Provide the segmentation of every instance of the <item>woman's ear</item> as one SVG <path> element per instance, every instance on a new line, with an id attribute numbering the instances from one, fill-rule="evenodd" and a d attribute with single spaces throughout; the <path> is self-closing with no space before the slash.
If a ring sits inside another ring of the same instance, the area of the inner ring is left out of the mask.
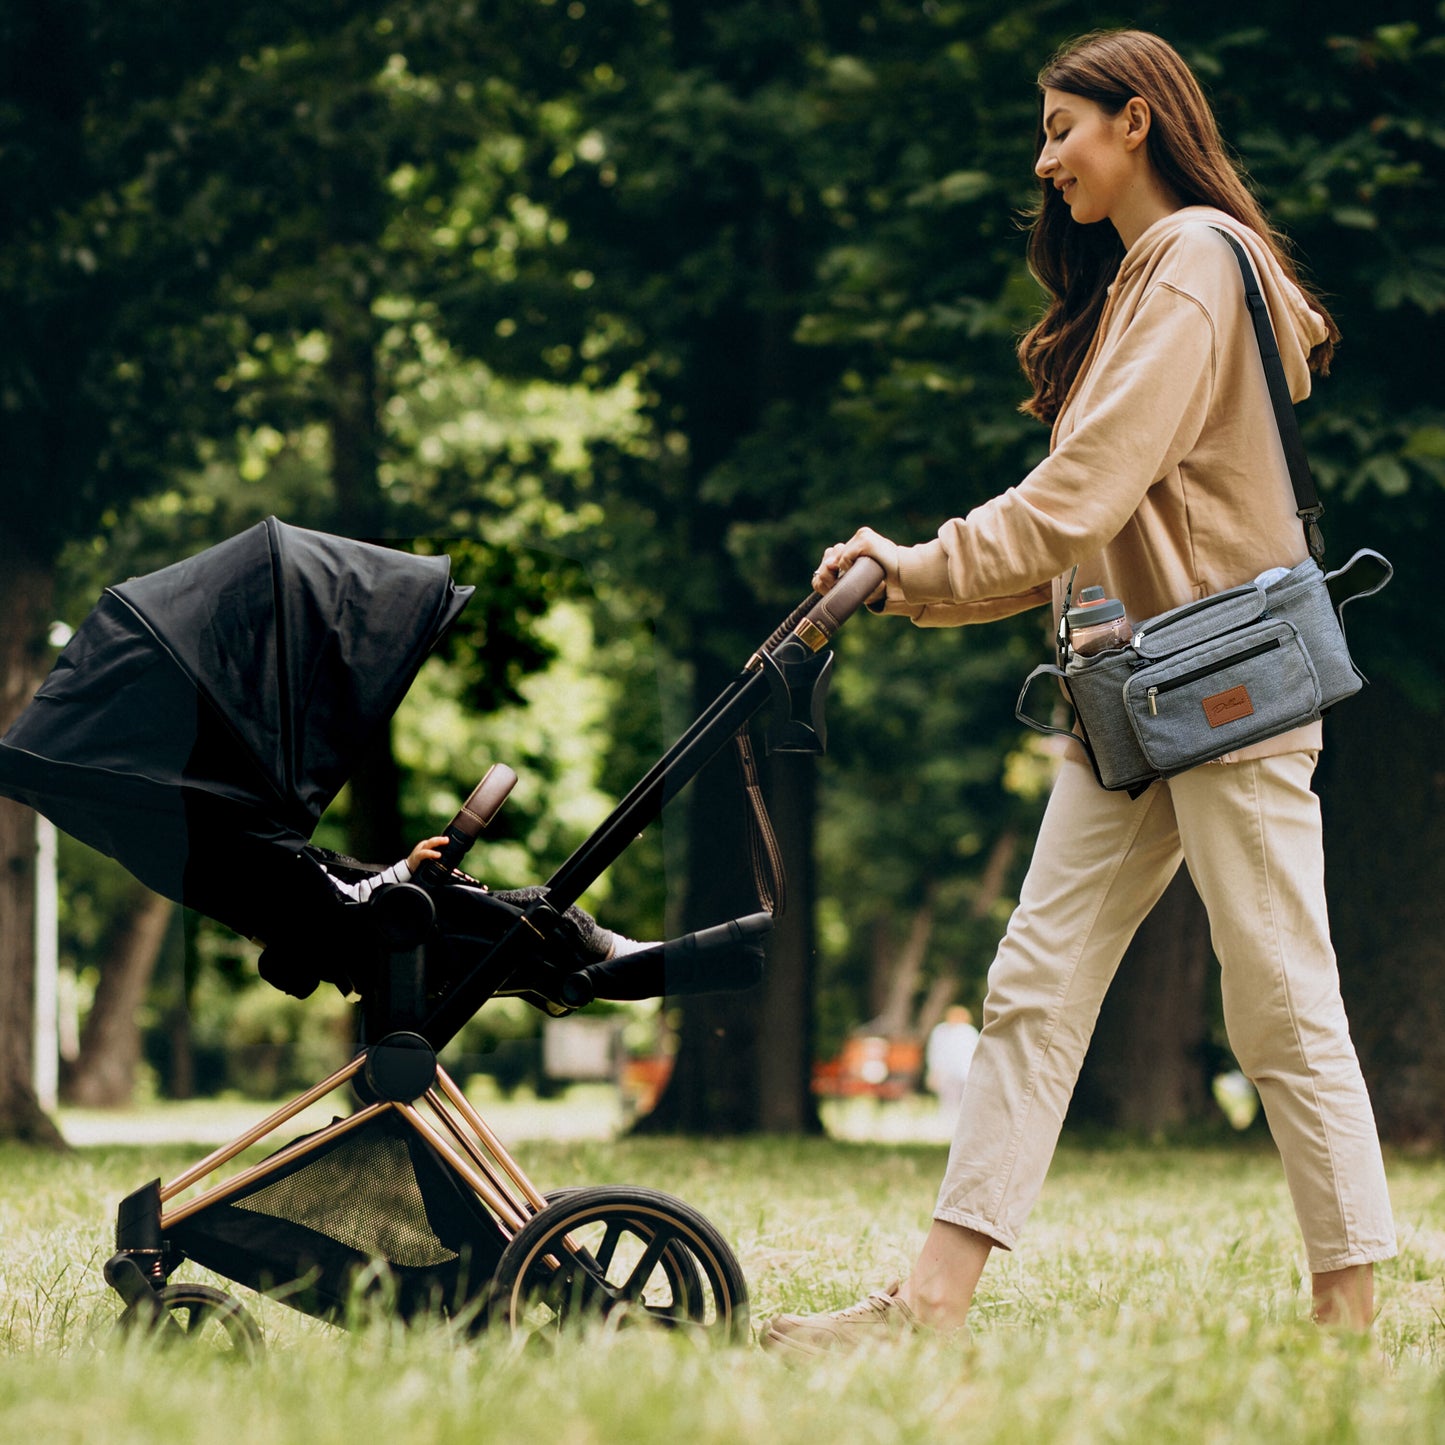
<path id="1" fill-rule="evenodd" d="M 1125 122 L 1124 139 L 1126 147 L 1131 150 L 1136 149 L 1146 141 L 1152 122 L 1152 110 L 1148 101 L 1141 97 L 1135 95 L 1127 101 L 1123 110 Z"/>

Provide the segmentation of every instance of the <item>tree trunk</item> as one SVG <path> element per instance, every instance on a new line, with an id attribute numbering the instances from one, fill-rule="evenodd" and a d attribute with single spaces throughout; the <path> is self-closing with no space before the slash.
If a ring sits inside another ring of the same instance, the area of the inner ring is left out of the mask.
<path id="1" fill-rule="evenodd" d="M 191 1007 L 192 988 L 201 966 L 198 944 L 200 916 L 188 909 L 182 913 L 180 936 L 173 963 L 164 951 L 159 966 L 163 974 L 172 974 L 160 991 L 169 998 L 162 1020 L 167 1049 L 163 1080 L 166 1096 L 176 1101 L 196 1097 L 198 1090 L 197 1066 Z"/>
<path id="2" fill-rule="evenodd" d="M 378 475 L 380 454 L 379 393 L 376 353 L 377 338 L 364 257 L 347 251 L 342 239 L 348 234 L 349 218 L 340 213 L 332 217 L 332 232 L 338 243 L 333 262 L 339 270 L 338 291 L 331 304 L 327 329 L 329 351 L 327 365 L 331 481 L 336 528 L 348 535 L 379 538 L 384 532 L 384 506 Z M 406 855 L 413 840 L 404 839 L 399 801 L 400 771 L 393 755 L 391 727 L 389 723 L 352 773 L 348 793 L 348 847 L 362 861 L 387 865 Z M 333 188 L 336 195 L 347 195 L 346 186 L 337 181 Z"/>
<path id="3" fill-rule="evenodd" d="M 654 1109 L 637 1123 L 639 1133 L 674 1132 L 723 1135 L 753 1132 L 761 1127 L 761 1099 L 758 1074 L 758 1003 L 754 992 L 693 995 L 682 1001 L 678 1046 L 672 1074 Z M 725 751 L 691 782 L 687 795 L 688 883 L 682 910 L 682 929 L 690 932 L 755 910 L 746 864 L 747 844 L 741 790 L 734 761 Z M 769 948 L 770 974 L 777 947 Z"/>
<path id="4" fill-rule="evenodd" d="M 1005 827 L 995 840 L 984 868 L 969 914 L 976 920 L 982 920 L 989 915 L 1005 886 L 1017 852 L 1019 839 L 1017 828 L 1011 825 Z"/>
<path id="5" fill-rule="evenodd" d="M 1005 885 L 1018 847 L 1018 830 L 1010 824 L 995 838 L 968 911 L 972 919 L 980 921 L 989 915 Z M 959 992 L 959 980 L 950 973 L 943 972 L 934 977 L 916 1011 L 907 1006 L 914 990 L 910 984 L 908 997 L 903 1000 L 905 1025 L 897 1032 L 910 1033 L 915 1039 L 926 1040 Z M 917 943 L 917 961 L 920 968 L 931 928 L 934 908 L 931 897 L 925 908 L 927 928 Z M 918 929 L 921 919 L 915 918 L 914 930 Z M 910 942 L 904 954 L 914 945 Z"/>
<path id="6" fill-rule="evenodd" d="M 172 902 L 147 890 L 137 895 L 136 906 L 104 958 L 95 998 L 83 1031 L 79 1056 L 70 1070 L 65 1091 L 67 1103 L 87 1107 L 125 1107 L 132 1102 L 137 1068 L 143 1055 L 139 1015 L 175 910 Z"/>
<path id="7" fill-rule="evenodd" d="M 876 951 L 873 962 L 874 980 L 871 991 L 875 1002 L 874 1015 L 867 1025 L 869 1032 L 889 1038 L 904 1036 L 912 1032 L 914 1021 L 913 1001 L 922 973 L 924 961 L 934 928 L 935 911 L 931 887 L 924 901 L 912 914 L 901 946 L 894 946 L 889 920 L 881 920 L 875 932 L 875 942 L 883 943 L 883 949 Z"/>
<path id="8" fill-rule="evenodd" d="M 327 369 L 330 409 L 329 423 L 333 498 L 337 515 L 344 528 L 364 536 L 380 532 L 381 506 L 377 477 L 379 439 L 374 325 L 367 299 L 363 297 L 353 306 L 337 305 L 328 331 L 329 353 Z"/>
<path id="9" fill-rule="evenodd" d="M 768 804 L 783 855 L 790 897 L 787 911 L 774 921 L 763 984 L 746 992 L 690 996 L 682 1001 L 682 1022 L 673 1072 L 655 1108 L 636 1125 L 638 1131 L 726 1135 L 760 1132 L 820 1133 L 822 1126 L 811 1091 L 815 943 L 812 910 L 812 844 L 816 759 L 787 754 L 770 757 L 766 770 Z M 689 887 L 683 910 L 683 927 L 695 930 L 755 911 L 759 907 L 749 868 L 746 811 L 731 749 L 716 759 L 691 785 L 688 809 Z"/>
<path id="10" fill-rule="evenodd" d="M 823 1130 L 811 1088 L 816 948 L 813 907 L 813 824 L 815 815 L 816 759 L 809 755 L 779 754 L 768 760 L 769 803 L 784 859 L 792 902 L 781 918 L 775 918 L 769 951 L 769 964 L 762 989 L 753 991 L 758 1017 L 759 1054 L 758 1058 L 759 1128 L 771 1133 L 816 1134 Z"/>
<path id="11" fill-rule="evenodd" d="M 0 1137 L 58 1146 L 64 1141 L 40 1107 L 33 1091 L 34 1030 L 36 819 L 32 810 L 7 799 L 0 799 Z M 0 736 L 33 696 L 45 673 L 47 628 L 50 622 L 53 581 L 51 571 L 0 532 L 0 692 Z"/>
<path id="12" fill-rule="evenodd" d="M 958 992 L 958 980 L 947 974 L 936 976 L 930 985 L 924 999 L 919 1007 L 913 1032 L 915 1037 L 921 1040 L 927 1040 L 933 1029 L 942 1019 L 949 1006 L 953 1003 Z"/>
<path id="13" fill-rule="evenodd" d="M 1445 1053 L 1438 1044 L 1445 1031 L 1445 770 L 1440 761 L 1440 715 L 1417 705 L 1387 682 L 1373 685 L 1330 716 L 1317 782 L 1324 810 L 1327 877 L 1332 926 L 1347 1011 L 1383 1138 L 1399 1143 L 1437 1147 L 1445 1143 Z"/>
<path id="14" fill-rule="evenodd" d="M 1070 1123 L 1087 1122 L 1152 1134 L 1208 1116 L 1211 1107 L 1209 1055 L 1210 988 L 1213 966 L 1207 916 L 1187 872 L 1183 867 L 1134 937 L 1104 1003 L 1069 1113 Z"/>
<path id="15" fill-rule="evenodd" d="M 785 399 L 802 399 L 808 370 L 794 341 L 797 313 L 775 298 L 796 296 L 803 253 L 789 207 L 770 197 L 760 175 L 737 173 L 738 192 L 729 219 L 747 263 L 756 268 L 758 288 L 737 287 L 723 304 L 699 317 L 687 344 L 692 358 L 674 393 L 688 442 L 688 476 L 677 524 L 682 556 L 707 560 L 698 572 L 716 571 L 712 608 L 699 608 L 697 580 L 682 574 L 670 580 L 688 631 L 680 648 L 695 668 L 694 717 L 716 696 L 746 653 L 721 656 L 746 624 L 747 583 L 718 546 L 733 518 L 725 509 L 696 500 L 709 478 L 756 429 L 767 408 Z M 811 1087 L 814 956 L 813 820 L 816 759 L 782 754 L 770 760 L 766 788 L 791 884 L 789 910 L 775 921 L 764 984 L 744 994 L 701 995 L 686 999 L 672 1078 L 641 1129 L 728 1135 L 756 1131 L 821 1132 Z M 720 758 L 690 785 L 685 926 L 696 929 L 756 910 L 756 897 L 749 877 L 746 826 L 735 766 Z M 683 7 L 673 7 L 672 47 L 678 71 L 717 63 L 716 34 Z M 783 47 L 765 47 L 758 57 L 754 80 L 790 63 Z M 751 609 L 757 637 L 776 623 Z M 695 209 L 678 200 L 693 227 L 709 203 Z M 710 191 L 714 179 L 698 172 L 698 190 Z"/>
<path id="16" fill-rule="evenodd" d="M 349 847 L 353 855 L 365 862 L 388 866 L 407 855 L 413 841 L 404 837 L 400 805 L 401 774 L 392 749 L 392 730 L 389 722 L 378 742 L 354 770 L 348 786 L 347 834 Z"/>

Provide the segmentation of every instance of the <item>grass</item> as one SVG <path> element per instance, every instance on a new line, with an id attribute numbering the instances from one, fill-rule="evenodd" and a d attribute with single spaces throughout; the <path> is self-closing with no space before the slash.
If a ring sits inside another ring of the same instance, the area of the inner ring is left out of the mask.
<path id="1" fill-rule="evenodd" d="M 793 1373 L 754 1347 L 705 1352 L 676 1339 L 633 1332 L 581 1336 L 556 1354 L 518 1351 L 507 1338 L 462 1339 L 441 1325 L 403 1329 L 384 1320 L 345 1334 L 236 1289 L 259 1316 L 271 1347 L 261 1364 L 241 1367 L 202 1353 L 116 1349 L 108 1337 L 118 1306 L 100 1278 L 117 1199 L 150 1177 L 178 1173 L 198 1152 L 176 1144 L 86 1147 L 61 1157 L 0 1146 L 0 1439 L 114 1445 L 156 1440 L 326 1445 L 368 1437 L 435 1445 L 492 1439 L 569 1445 L 890 1442 L 1445 1442 L 1445 1161 L 1394 1156 L 1389 1163 L 1402 1255 L 1380 1269 L 1378 1326 L 1368 1342 L 1320 1332 L 1308 1324 L 1308 1282 L 1277 1160 L 1266 1144 L 1190 1147 L 1064 1146 L 1020 1251 L 997 1255 L 984 1279 L 969 1346 L 922 1341 Z M 673 1192 L 702 1210 L 734 1244 L 750 1284 L 755 1322 L 776 1311 L 839 1307 L 905 1270 L 923 1233 L 944 1157 L 942 1144 L 805 1141 L 545 1140 L 524 1145 L 513 1139 L 519 1159 L 542 1187 L 625 1181 Z"/>

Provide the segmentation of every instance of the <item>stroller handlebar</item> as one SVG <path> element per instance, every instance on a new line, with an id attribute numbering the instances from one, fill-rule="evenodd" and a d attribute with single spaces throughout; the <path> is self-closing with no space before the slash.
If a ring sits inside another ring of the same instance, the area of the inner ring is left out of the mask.
<path id="1" fill-rule="evenodd" d="M 783 621 L 749 661 L 747 672 L 761 666 L 763 657 L 791 637 L 798 637 L 810 652 L 818 652 L 831 641 L 840 626 L 862 606 L 884 580 L 884 570 L 873 558 L 862 557 L 844 574 L 826 595 L 810 593 Z"/>
<path id="2" fill-rule="evenodd" d="M 560 913 L 576 902 L 676 795 L 752 717 L 768 698 L 781 667 L 792 668 L 823 651 L 844 622 L 861 608 L 886 578 L 882 567 L 872 558 L 860 558 L 825 596 L 810 594 L 751 657 L 743 669 L 545 884 L 550 908 Z M 456 1036 L 478 1007 L 499 990 L 522 965 L 531 945 L 521 934 L 531 931 L 521 922 L 513 932 L 439 1002 L 421 1031 L 438 1050 Z M 759 960 L 749 955 L 759 946 L 728 931 L 742 925 L 736 921 L 698 935 L 711 949 L 738 948 L 744 955 L 729 987 L 742 987 Z M 689 953 L 674 939 L 663 956 L 632 957 L 627 985 L 634 988 L 644 967 L 670 965 L 674 976 L 660 980 L 659 989 L 679 984 L 678 968 Z M 573 973 L 568 998 L 557 1000 L 568 1008 L 582 1006 L 596 977 L 579 978 Z M 707 983 L 718 981 L 722 970 L 705 969 Z"/>
<path id="3" fill-rule="evenodd" d="M 515 771 L 505 764 L 493 764 L 444 831 L 448 841 L 439 858 L 422 863 L 415 880 L 426 885 L 442 883 L 459 864 L 478 836 L 490 823 L 510 794 L 518 779 Z"/>
<path id="4" fill-rule="evenodd" d="M 829 641 L 842 624 L 867 602 L 886 578 L 881 565 L 871 557 L 860 557 L 839 579 L 831 590 L 819 598 L 806 614 L 806 619 L 824 633 Z"/>

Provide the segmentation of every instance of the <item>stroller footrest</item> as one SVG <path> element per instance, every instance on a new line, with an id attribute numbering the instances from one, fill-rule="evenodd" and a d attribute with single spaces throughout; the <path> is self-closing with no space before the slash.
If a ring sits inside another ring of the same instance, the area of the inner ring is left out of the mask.
<path id="1" fill-rule="evenodd" d="M 720 991 L 737 991 L 752 987 L 761 980 L 765 958 L 762 940 L 772 928 L 772 914 L 763 911 L 587 966 L 567 980 L 568 985 L 580 984 L 576 994 L 587 993 L 586 999 L 630 1000 Z"/>

